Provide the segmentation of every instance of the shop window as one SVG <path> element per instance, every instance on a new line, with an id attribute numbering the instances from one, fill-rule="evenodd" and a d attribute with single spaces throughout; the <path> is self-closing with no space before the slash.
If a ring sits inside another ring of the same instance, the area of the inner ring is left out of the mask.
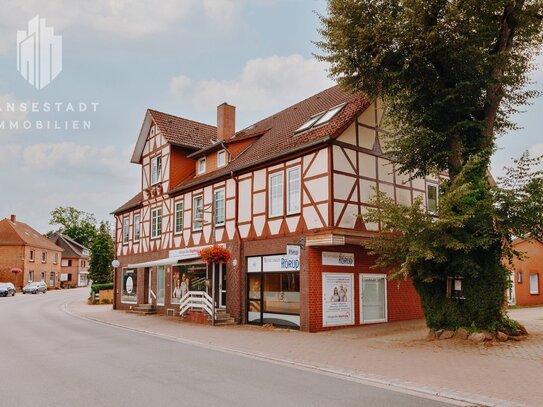
<path id="1" fill-rule="evenodd" d="M 159 266 L 157 269 L 157 291 L 156 295 L 157 301 L 157 305 L 164 305 L 165 301 L 165 270 L 164 266 Z"/>
<path id="2" fill-rule="evenodd" d="M 122 275 L 122 286 L 121 301 L 129 303 L 137 303 L 137 270 L 124 269 Z"/>
<path id="3" fill-rule="evenodd" d="M 264 273 L 263 284 L 263 311 L 271 313 L 292 314 L 300 314 L 300 308 L 299 273 Z"/>
<path id="4" fill-rule="evenodd" d="M 530 276 L 530 294 L 539 294 L 539 274 L 537 273 L 531 273 Z"/>
<path id="5" fill-rule="evenodd" d="M 448 298 L 459 299 L 466 299 L 463 295 L 463 278 L 461 277 L 448 277 L 447 280 L 447 296 Z"/>

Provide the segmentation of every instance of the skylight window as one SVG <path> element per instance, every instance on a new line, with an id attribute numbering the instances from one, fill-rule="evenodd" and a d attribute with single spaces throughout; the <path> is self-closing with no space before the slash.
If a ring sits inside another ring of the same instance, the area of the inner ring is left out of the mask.
<path id="1" fill-rule="evenodd" d="M 322 112 L 318 114 L 313 116 L 295 131 L 296 133 L 304 131 L 312 127 L 326 112 Z"/>
<path id="2" fill-rule="evenodd" d="M 334 107 L 329 110 L 323 115 L 322 115 L 314 125 L 315 126 L 317 126 L 326 123 L 332 119 L 345 105 L 346 104 L 341 104 L 341 105 Z"/>
<path id="3" fill-rule="evenodd" d="M 319 113 L 313 116 L 294 132 L 297 133 L 304 131 L 316 126 L 319 126 L 328 122 L 338 114 L 345 105 L 345 103 L 334 107 L 324 112 Z"/>

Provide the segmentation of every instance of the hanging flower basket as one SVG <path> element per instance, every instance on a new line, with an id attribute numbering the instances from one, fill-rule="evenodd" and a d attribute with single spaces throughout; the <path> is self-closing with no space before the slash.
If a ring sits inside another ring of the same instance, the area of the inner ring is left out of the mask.
<path id="1" fill-rule="evenodd" d="M 218 263 L 227 263 L 232 257 L 231 252 L 227 249 L 223 247 L 218 245 L 213 245 L 215 246 L 208 247 L 201 250 L 198 253 L 201 257 L 207 264 Z"/>

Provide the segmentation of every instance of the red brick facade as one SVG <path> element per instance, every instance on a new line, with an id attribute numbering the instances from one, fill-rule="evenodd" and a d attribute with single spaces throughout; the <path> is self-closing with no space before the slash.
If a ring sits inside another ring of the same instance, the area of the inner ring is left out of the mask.
<path id="1" fill-rule="evenodd" d="M 515 249 L 525 253 L 525 257 L 521 260 L 515 258 L 513 269 L 513 282 L 515 294 L 515 305 L 536 305 L 543 304 L 543 243 L 533 239 L 529 240 L 517 240 L 514 245 Z M 536 281 L 538 286 L 537 293 L 534 293 L 534 281 Z"/>

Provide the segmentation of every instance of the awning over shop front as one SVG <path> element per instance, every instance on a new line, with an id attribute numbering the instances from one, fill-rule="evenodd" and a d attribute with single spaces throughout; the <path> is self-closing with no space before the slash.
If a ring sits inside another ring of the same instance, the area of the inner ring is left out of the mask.
<path id="1" fill-rule="evenodd" d="M 177 265 L 181 266 L 190 265 L 201 264 L 204 262 L 200 259 L 202 258 L 185 260 L 177 258 L 166 258 L 158 260 L 140 263 L 132 264 L 127 265 L 128 268 L 140 268 L 160 266 L 173 265 Z"/>
<path id="2" fill-rule="evenodd" d="M 141 268 L 159 266 L 172 265 L 177 263 L 179 259 L 171 258 L 165 258 L 163 259 L 146 262 L 132 264 L 128 264 L 127 267 L 130 268 Z"/>
<path id="3" fill-rule="evenodd" d="M 14 267 L 14 268 L 11 269 L 11 272 L 14 273 L 20 273 L 23 271 L 19 268 Z"/>

